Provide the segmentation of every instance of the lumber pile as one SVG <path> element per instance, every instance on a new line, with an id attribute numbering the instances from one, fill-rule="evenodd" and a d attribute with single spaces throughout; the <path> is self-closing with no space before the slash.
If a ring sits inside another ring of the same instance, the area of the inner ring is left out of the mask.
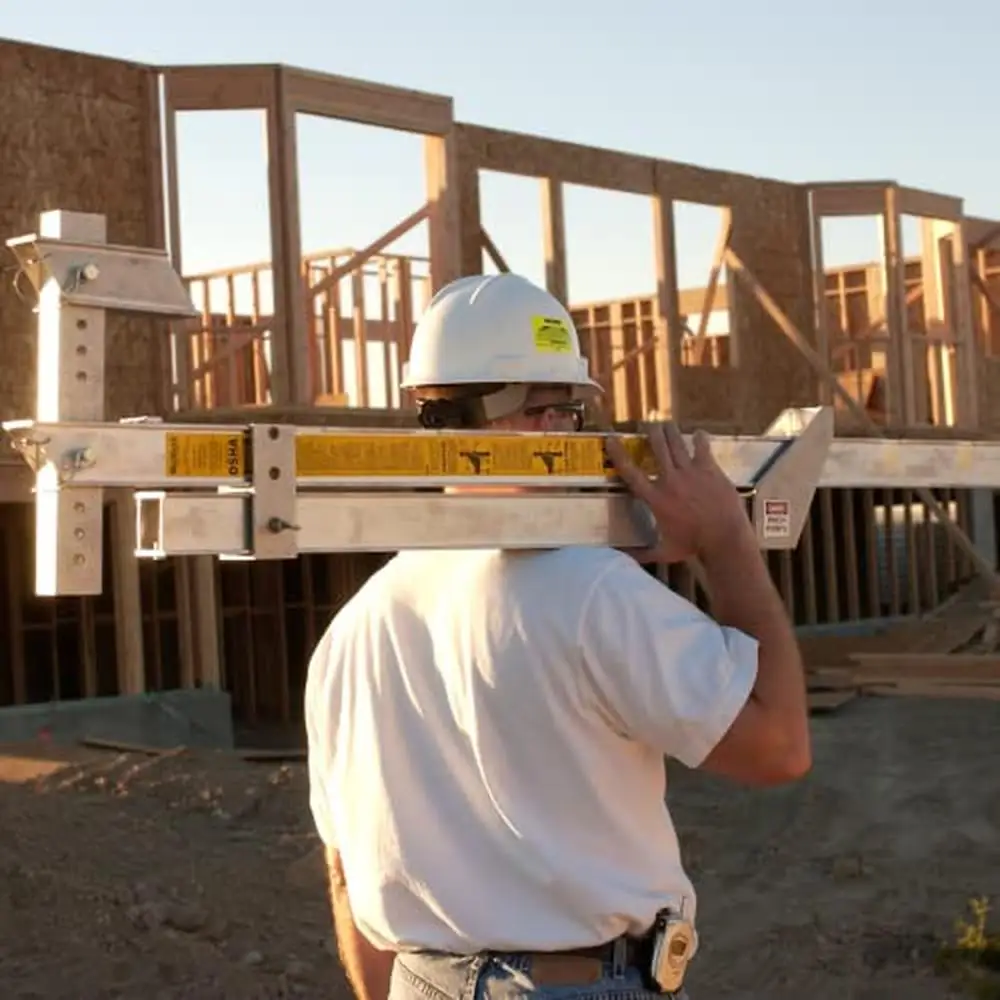
<path id="1" fill-rule="evenodd" d="M 990 598 L 989 589 L 980 579 L 967 585 L 933 612 L 868 636 L 808 637 L 800 642 L 806 666 L 810 705 L 814 711 L 830 711 L 861 695 L 886 696 L 916 695 L 942 697 L 967 697 L 1000 700 L 1000 604 Z"/>

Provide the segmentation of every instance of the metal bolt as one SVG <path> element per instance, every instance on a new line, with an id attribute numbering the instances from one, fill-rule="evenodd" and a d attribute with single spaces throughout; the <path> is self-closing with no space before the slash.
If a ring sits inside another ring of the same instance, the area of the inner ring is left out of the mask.
<path id="1" fill-rule="evenodd" d="M 268 519 L 266 523 L 266 528 L 270 533 L 277 534 L 287 530 L 291 530 L 296 531 L 300 530 L 299 526 L 290 523 L 282 518 L 274 516 Z"/>

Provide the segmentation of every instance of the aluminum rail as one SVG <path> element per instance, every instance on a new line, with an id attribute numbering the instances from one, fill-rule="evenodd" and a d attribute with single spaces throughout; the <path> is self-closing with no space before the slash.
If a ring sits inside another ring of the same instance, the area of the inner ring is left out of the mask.
<path id="1" fill-rule="evenodd" d="M 100 531 L 82 531 L 72 516 L 74 498 L 110 488 L 134 491 L 139 558 L 202 554 L 255 559 L 293 558 L 303 552 L 387 551 L 433 547 L 549 548 L 568 544 L 642 546 L 656 541 L 655 524 L 644 506 L 628 494 L 604 453 L 605 434 L 568 435 L 489 432 L 365 431 L 280 425 L 176 425 L 150 420 L 124 423 L 10 421 L 3 425 L 14 447 L 36 473 L 37 545 L 48 561 L 85 565 L 99 559 Z M 832 409 L 788 410 L 764 437 L 719 437 L 714 440 L 715 455 L 734 484 L 745 494 L 762 548 L 791 548 L 798 542 L 833 435 Z M 634 458 L 655 473 L 644 434 L 622 436 Z M 77 584 L 73 592 L 94 592 L 94 581 Z"/>

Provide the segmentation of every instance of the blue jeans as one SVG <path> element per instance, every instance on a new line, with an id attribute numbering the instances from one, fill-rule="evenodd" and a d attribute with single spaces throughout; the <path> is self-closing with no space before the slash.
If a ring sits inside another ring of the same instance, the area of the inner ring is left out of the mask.
<path id="1" fill-rule="evenodd" d="M 605 966 L 603 975 L 599 980 L 578 985 L 536 986 L 531 977 L 530 958 L 516 954 L 499 957 L 420 954 L 398 954 L 393 968 L 389 1000 L 524 1000 L 529 997 L 533 1000 L 690 1000 L 685 992 L 666 994 L 648 990 L 638 969 L 627 967 L 619 978 L 614 977 L 610 964 Z"/>

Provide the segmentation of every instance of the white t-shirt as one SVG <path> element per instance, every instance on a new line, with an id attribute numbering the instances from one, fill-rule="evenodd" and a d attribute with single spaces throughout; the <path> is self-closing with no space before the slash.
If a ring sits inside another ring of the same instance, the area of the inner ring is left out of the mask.
<path id="1" fill-rule="evenodd" d="M 664 754 L 696 767 L 724 735 L 751 693 L 756 674 L 757 642 L 740 631 L 720 626 L 620 552 L 600 547 L 573 547 L 541 552 L 465 551 L 403 552 L 375 574 L 336 616 L 313 654 L 306 689 L 311 807 L 320 837 L 340 850 L 355 923 L 372 944 L 397 951 L 425 948 L 463 953 L 487 949 L 555 950 L 603 943 L 624 932 L 642 933 L 665 904 L 695 915 L 694 890 L 682 867 L 675 831 L 666 807 Z"/>

